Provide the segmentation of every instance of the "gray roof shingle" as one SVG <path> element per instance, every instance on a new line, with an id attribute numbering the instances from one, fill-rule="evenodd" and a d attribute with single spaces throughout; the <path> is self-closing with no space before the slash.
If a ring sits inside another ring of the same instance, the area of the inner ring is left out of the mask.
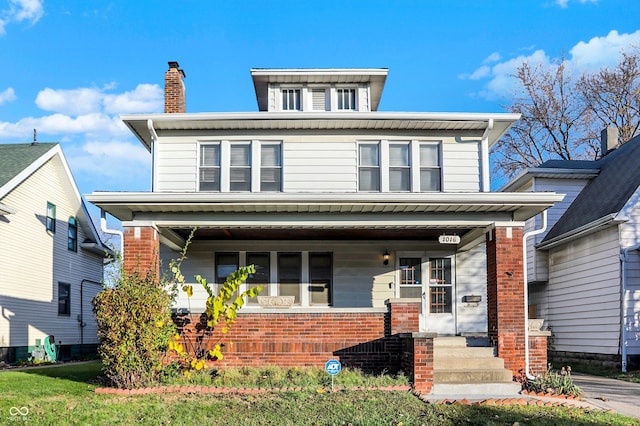
<path id="1" fill-rule="evenodd" d="M 547 234 L 542 243 L 546 242 L 606 216 L 618 213 L 624 206 L 640 185 L 640 136 L 637 136 L 600 159 L 593 161 L 562 161 L 556 160 L 544 164 L 539 167 L 586 168 L 595 168 L 600 170 L 598 176 L 591 180 L 580 193 L 558 221 Z"/>
<path id="2" fill-rule="evenodd" d="M 0 188 L 16 176 L 36 160 L 58 144 L 56 143 L 21 143 L 17 144 L 0 144 Z"/>

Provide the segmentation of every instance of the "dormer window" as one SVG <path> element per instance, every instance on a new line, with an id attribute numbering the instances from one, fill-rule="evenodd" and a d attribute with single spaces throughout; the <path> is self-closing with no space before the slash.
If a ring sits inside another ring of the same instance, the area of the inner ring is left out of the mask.
<path id="1" fill-rule="evenodd" d="M 356 110 L 356 88 L 336 88 L 337 102 L 337 110 Z"/>
<path id="2" fill-rule="evenodd" d="M 282 110 L 289 111 L 301 111 L 301 93 L 300 89 L 281 89 L 282 97 Z"/>

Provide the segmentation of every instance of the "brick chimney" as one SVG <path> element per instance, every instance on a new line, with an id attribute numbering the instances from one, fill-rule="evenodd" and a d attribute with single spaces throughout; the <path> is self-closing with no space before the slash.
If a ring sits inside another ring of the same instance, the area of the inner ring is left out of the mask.
<path id="1" fill-rule="evenodd" d="M 606 128 L 601 131 L 601 157 L 604 157 L 609 152 L 617 148 L 618 146 L 618 128 L 610 126 Z"/>
<path id="2" fill-rule="evenodd" d="M 164 113 L 186 113 L 186 92 L 183 80 L 186 76 L 183 70 L 179 68 L 178 62 L 168 62 L 169 68 L 165 75 L 165 102 Z"/>

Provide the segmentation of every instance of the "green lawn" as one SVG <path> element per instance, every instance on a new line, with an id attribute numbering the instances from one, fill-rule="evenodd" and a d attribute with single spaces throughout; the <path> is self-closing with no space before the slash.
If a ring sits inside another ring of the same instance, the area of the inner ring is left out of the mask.
<path id="1" fill-rule="evenodd" d="M 97 386 L 86 382 L 100 373 L 99 363 L 75 364 L 59 367 L 0 372 L 0 424 L 59 425 L 191 425 L 199 424 L 238 425 L 475 425 L 513 425 L 517 422 L 521 425 L 626 425 L 637 424 L 631 419 L 598 411 L 591 412 L 578 409 L 521 406 L 501 407 L 489 406 L 427 405 L 408 392 L 355 391 L 333 392 L 318 392 L 311 387 L 307 391 L 252 395 L 180 394 L 145 395 L 127 397 L 97 394 L 92 391 Z"/>

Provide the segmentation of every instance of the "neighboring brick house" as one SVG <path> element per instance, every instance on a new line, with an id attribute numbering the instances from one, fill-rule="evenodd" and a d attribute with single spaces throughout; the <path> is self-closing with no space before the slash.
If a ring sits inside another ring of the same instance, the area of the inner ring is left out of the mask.
<path id="1" fill-rule="evenodd" d="M 332 356 L 365 369 L 385 368 L 409 370 L 423 392 L 432 386 L 434 336 L 489 336 L 511 374 L 525 369 L 526 338 L 522 251 L 524 222 L 563 198 L 555 193 L 498 193 L 489 191 L 489 149 L 519 116 L 512 114 L 439 113 L 406 113 L 377 111 L 388 69 L 251 69 L 259 112 L 223 113 L 185 113 L 184 72 L 173 61 L 165 75 L 165 114 L 123 115 L 123 121 L 152 155 L 152 188 L 150 192 L 93 192 L 86 199 L 122 221 L 124 228 L 124 256 L 126 268 L 148 270 L 157 264 L 156 252 L 165 261 L 176 256 L 194 226 L 198 227 L 183 271 L 187 277 L 197 273 L 219 283 L 236 267 L 254 263 L 259 269 L 248 282 L 264 286 L 261 300 L 248 300 L 229 339 L 235 343 L 226 348 L 225 364 L 321 365 Z M 195 313 L 203 310 L 206 293 L 200 290 L 189 300 L 181 294 L 175 306 Z M 547 356 L 537 357 L 535 368 L 545 368 Z M 293 306 L 277 306 L 288 300 Z"/>
<path id="2" fill-rule="evenodd" d="M 553 160 L 526 171 L 505 186 L 502 191 L 553 191 L 566 194 L 565 199 L 549 210 L 547 231 L 530 240 L 528 251 L 529 310 L 531 315 L 543 319 L 554 336 L 550 356 L 558 362 L 589 362 L 601 365 L 614 365 L 626 371 L 628 365 L 637 369 L 640 365 L 640 135 L 618 147 L 618 135 L 613 127 L 602 132 L 602 158 L 593 161 L 575 160 Z M 540 227 L 540 218 L 531 218 L 525 228 Z"/>
<path id="3" fill-rule="evenodd" d="M 55 143 L 0 144 L 0 360 L 8 362 L 26 360 L 38 341 L 42 346 L 46 336 L 54 336 L 60 355 L 64 358 L 93 351 L 97 348 L 97 326 L 90 301 L 102 289 L 103 265 L 107 249 L 102 243 L 76 186 L 60 146 Z"/>

